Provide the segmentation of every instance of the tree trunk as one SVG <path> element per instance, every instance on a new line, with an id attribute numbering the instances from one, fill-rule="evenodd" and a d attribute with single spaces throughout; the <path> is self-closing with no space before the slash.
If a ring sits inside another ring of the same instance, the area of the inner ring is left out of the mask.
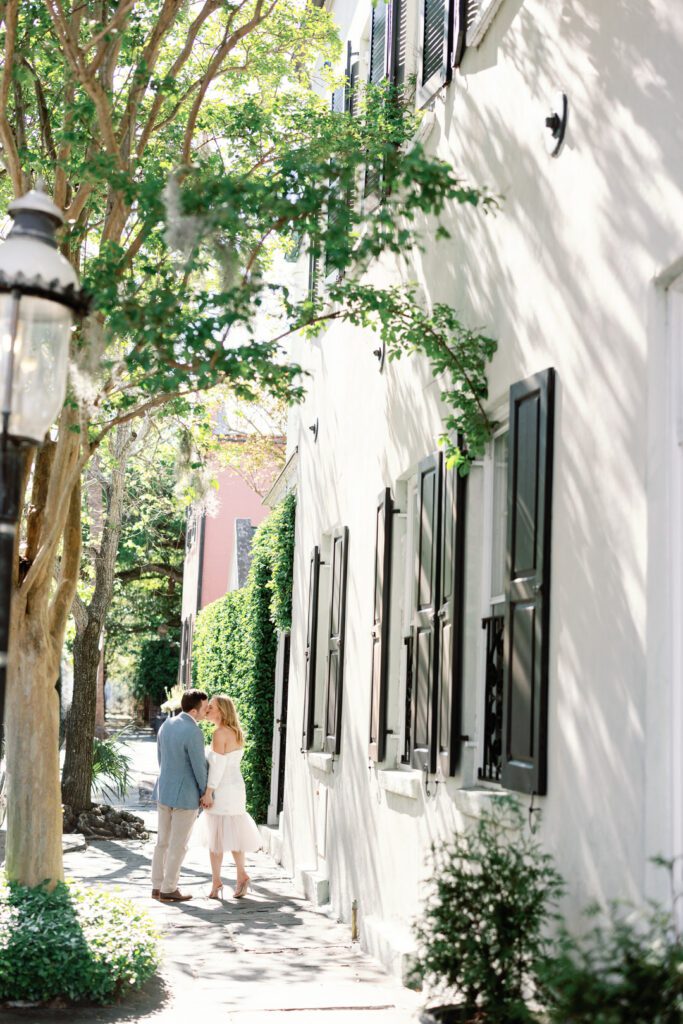
<path id="1" fill-rule="evenodd" d="M 100 739 L 105 738 L 106 734 L 106 706 L 105 687 L 107 675 L 105 661 L 105 646 L 102 642 L 100 645 L 100 656 L 96 686 L 97 690 L 96 701 L 95 724 L 95 733 Z"/>
<path id="2" fill-rule="evenodd" d="M 7 781 L 7 832 L 6 869 L 8 877 L 29 886 L 36 886 L 46 881 L 52 886 L 63 877 L 62 846 L 62 817 L 59 778 L 59 701 L 57 687 L 62 636 L 51 638 L 45 614 L 34 615 L 22 609 L 12 609 L 16 625 L 12 638 L 14 649 L 21 651 L 21 656 L 11 659 L 8 674 L 8 697 L 6 709 Z"/>
<path id="3" fill-rule="evenodd" d="M 112 600 L 125 491 L 125 471 L 134 438 L 131 426 L 127 424 L 118 428 L 112 443 L 113 466 L 110 480 L 106 487 L 106 508 L 98 507 L 97 512 L 103 512 L 101 541 L 94 560 L 95 586 L 91 600 L 87 606 L 76 597 L 73 608 L 76 625 L 76 637 L 74 643 L 74 684 L 72 704 L 66 723 L 66 752 L 62 781 L 62 800 L 77 814 L 89 809 L 91 805 L 91 785 L 95 728 L 100 644 L 106 616 Z"/>
<path id="4" fill-rule="evenodd" d="M 77 813 L 87 810 L 91 807 L 91 784 L 93 757 L 93 740 L 95 733 L 97 682 L 100 654 L 101 623 L 89 616 L 85 629 L 79 633 L 77 629 L 73 650 L 74 674 L 73 697 L 66 724 L 66 752 L 62 776 L 62 801 Z"/>

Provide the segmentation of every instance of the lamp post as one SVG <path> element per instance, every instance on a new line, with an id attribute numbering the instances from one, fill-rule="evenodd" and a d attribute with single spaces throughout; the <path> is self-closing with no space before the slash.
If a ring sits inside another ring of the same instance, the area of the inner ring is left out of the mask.
<path id="1" fill-rule="evenodd" d="M 64 221 L 63 214 L 40 186 L 10 204 L 9 211 L 14 221 L 6 240 L 0 244 L 0 740 L 3 726 L 15 542 L 26 448 L 40 443 L 60 412 L 65 398 L 70 336 L 75 316 L 87 313 L 88 302 L 80 288 L 77 273 L 57 248 L 55 232 Z"/>

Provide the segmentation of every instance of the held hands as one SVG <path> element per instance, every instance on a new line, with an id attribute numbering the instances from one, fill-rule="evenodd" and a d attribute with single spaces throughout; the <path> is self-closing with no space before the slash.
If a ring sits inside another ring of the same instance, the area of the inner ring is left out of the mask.
<path id="1" fill-rule="evenodd" d="M 213 794 L 211 790 L 207 789 L 200 799 L 200 805 L 205 808 L 210 808 L 213 804 Z"/>

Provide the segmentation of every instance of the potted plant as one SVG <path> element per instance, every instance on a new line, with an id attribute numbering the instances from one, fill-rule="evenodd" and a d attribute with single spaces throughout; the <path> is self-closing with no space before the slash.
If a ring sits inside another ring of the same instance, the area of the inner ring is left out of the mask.
<path id="1" fill-rule="evenodd" d="M 502 798 L 480 817 L 472 830 L 455 834 L 451 840 L 433 847 L 429 892 L 421 918 L 415 924 L 417 951 L 412 972 L 414 982 L 428 982 L 433 988 L 436 1004 L 422 1011 L 421 1024 L 524 1024 L 541 1019 L 531 1005 L 538 994 L 538 974 L 551 953 L 545 927 L 556 917 L 555 906 L 565 887 L 560 874 L 526 828 L 522 811 L 512 798 Z"/>

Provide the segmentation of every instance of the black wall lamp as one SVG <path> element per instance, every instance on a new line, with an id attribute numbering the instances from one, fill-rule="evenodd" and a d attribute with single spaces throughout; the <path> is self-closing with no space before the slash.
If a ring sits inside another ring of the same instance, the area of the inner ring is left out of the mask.
<path id="1" fill-rule="evenodd" d="M 568 103 L 566 93 L 557 93 L 553 100 L 550 113 L 545 119 L 545 138 L 546 150 L 550 156 L 557 157 L 561 149 L 565 136 L 568 112 Z"/>
<path id="2" fill-rule="evenodd" d="M 319 428 L 319 421 L 317 417 L 315 422 L 309 426 L 309 430 L 313 435 L 314 443 L 317 443 Z"/>

